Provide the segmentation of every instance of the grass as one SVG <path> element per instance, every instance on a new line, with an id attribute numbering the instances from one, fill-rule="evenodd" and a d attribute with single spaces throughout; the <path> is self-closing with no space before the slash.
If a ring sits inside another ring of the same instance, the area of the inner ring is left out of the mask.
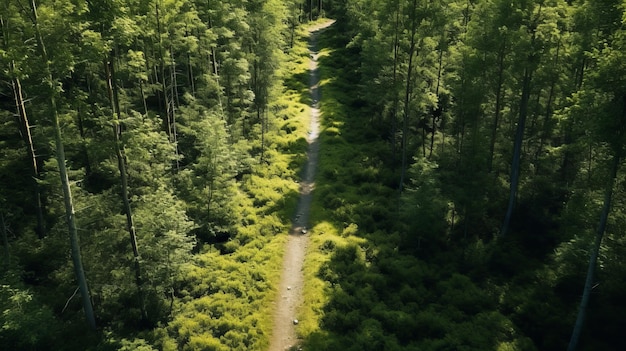
<path id="1" fill-rule="evenodd" d="M 310 239 L 304 266 L 304 279 L 305 283 L 304 290 L 303 303 L 298 312 L 300 323 L 298 327 L 298 334 L 299 338 L 306 339 L 315 333 L 319 332 L 321 328 L 321 319 L 323 315 L 324 306 L 328 305 L 330 294 L 329 287 L 329 283 L 321 278 L 319 273 L 324 265 L 328 263 L 335 250 L 365 243 L 364 239 L 353 236 L 346 236 L 333 224 L 327 221 L 323 221 L 315 225 L 310 232 Z"/>
<path id="2" fill-rule="evenodd" d="M 407 251 L 403 245 L 411 235 L 400 211 L 401 200 L 396 189 L 399 176 L 390 166 L 390 146 L 376 134 L 355 104 L 350 88 L 359 78 L 354 76 L 354 55 L 343 48 L 344 44 L 333 42 L 338 35 L 331 30 L 319 37 L 318 44 L 325 47 L 320 62 L 322 98 L 320 102 L 322 111 L 319 164 L 311 213 L 310 239 L 304 269 L 305 280 L 304 302 L 300 309 L 298 334 L 305 350 L 429 350 L 456 349 L 533 350 L 527 339 L 516 333 L 515 327 L 509 319 L 499 312 L 489 291 L 458 271 L 459 251 L 431 253 Z M 432 222 L 412 218 L 415 222 L 425 231 L 437 235 Z M 424 199 L 428 209 L 432 199 Z M 431 257 L 433 262 L 427 261 L 425 257 Z"/>
<path id="3" fill-rule="evenodd" d="M 287 235 L 298 200 L 298 179 L 305 161 L 307 144 L 305 138 L 310 119 L 310 108 L 306 105 L 308 94 L 308 54 L 305 29 L 300 28 L 293 48 L 288 51 L 289 58 L 279 73 L 284 83 L 281 89 L 275 91 L 269 109 L 271 113 L 263 162 L 253 166 L 251 174 L 244 176 L 239 185 L 237 211 L 241 214 L 242 222 L 233 238 L 220 249 L 210 245 L 204 247 L 187 266 L 179 279 L 180 297 L 174 308 L 174 319 L 167 325 L 154 331 L 150 338 L 156 346 L 163 350 L 264 350 L 268 347 L 273 321 L 273 303 L 278 297 L 277 289 L 281 274 L 282 262 Z"/>

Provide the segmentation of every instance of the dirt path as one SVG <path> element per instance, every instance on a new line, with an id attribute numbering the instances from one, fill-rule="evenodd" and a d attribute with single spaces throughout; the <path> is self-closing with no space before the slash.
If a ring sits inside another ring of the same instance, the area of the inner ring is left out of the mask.
<path id="1" fill-rule="evenodd" d="M 314 185 L 314 175 L 318 159 L 319 149 L 318 137 L 319 133 L 319 101 L 321 96 L 319 89 L 319 76 L 317 66 L 317 60 L 316 37 L 319 31 L 331 25 L 335 21 L 328 21 L 317 25 L 310 29 L 309 51 L 310 55 L 310 91 L 312 100 L 310 125 L 307 136 L 308 147 L 307 160 L 300 185 L 300 196 L 296 212 L 286 245 L 279 289 L 279 297 L 276 303 L 272 336 L 270 343 L 269 351 L 282 351 L 292 349 L 297 343 L 296 327 L 297 323 L 296 311 L 301 302 L 304 282 L 302 268 L 308 242 L 307 226 Z"/>

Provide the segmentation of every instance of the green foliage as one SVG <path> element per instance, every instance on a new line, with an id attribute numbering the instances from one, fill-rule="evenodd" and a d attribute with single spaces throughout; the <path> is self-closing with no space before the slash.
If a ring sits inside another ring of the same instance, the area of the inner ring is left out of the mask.
<path id="1" fill-rule="evenodd" d="M 63 346 L 70 349 L 79 344 L 85 349 L 264 349 L 271 326 L 270 310 L 284 239 L 298 196 L 296 179 L 304 162 L 307 111 L 294 87 L 282 83 L 298 81 L 284 62 L 288 55 L 302 63 L 307 51 L 302 31 L 297 25 L 296 2 L 182 1 L 113 2 L 80 4 L 37 0 L 40 29 L 47 47 L 52 76 L 58 89 L 56 109 L 60 116 L 83 256 L 98 321 L 103 331 L 100 341 L 87 335 Z M 2 41 L 0 59 L 6 68 L 14 60 L 16 69 L 0 71 L 1 95 L 11 96 L 11 78 L 19 72 L 34 137 L 49 232 L 47 239 L 39 241 L 33 237 L 32 184 L 26 184 L 32 173 L 12 101 L 0 100 L 0 111 L 7 138 L 2 138 L 0 172 L 15 188 L 2 190 L 2 199 L 14 198 L 5 206 L 13 259 L 23 265 L 25 273 L 9 289 L 25 299 L 23 311 L 2 297 L 3 309 L 14 323 L 18 312 L 44 320 L 43 325 L 59 325 L 58 329 L 29 328 L 41 338 L 14 345 L 18 349 L 31 349 L 50 341 L 49 347 L 61 349 L 61 336 L 78 328 L 79 305 L 76 298 L 68 300 L 75 288 L 68 252 L 58 168 L 51 159 L 50 109 L 46 102 L 32 97 L 44 95 L 40 82 L 47 77 L 37 55 L 25 54 L 37 50 L 31 14 L 13 3 L 2 4 Z M 194 311 L 195 300 L 221 293 L 225 298 L 211 306 L 237 306 L 215 325 L 215 337 L 205 336 L 205 329 L 188 328 L 190 335 L 179 336 L 174 325 L 202 317 Z M 119 133 L 121 160 L 125 163 L 129 197 L 139 256 L 135 259 L 129 238 L 113 132 Z M 221 274 L 205 292 L 189 288 L 197 277 L 205 277 Z M 32 322 L 6 329 L 4 337 L 12 340 Z M 202 263 L 206 256 L 217 262 L 214 266 Z M 112 120 L 119 108 L 119 120 Z M 237 275 L 241 281 L 233 281 L 231 275 Z"/>
<path id="2" fill-rule="evenodd" d="M 313 215 L 312 244 L 307 262 L 308 291 L 300 329 L 306 349 L 412 349 L 523 350 L 564 348 L 575 309 L 576 295 L 571 291 L 580 291 L 587 258 L 586 249 L 602 202 L 601 191 L 610 149 L 596 143 L 586 148 L 590 135 L 619 136 L 618 120 L 604 120 L 613 127 L 599 131 L 603 124 L 581 116 L 610 112 L 594 108 L 611 104 L 611 93 L 596 91 L 585 101 L 579 93 L 569 100 L 574 87 L 568 79 L 579 63 L 567 50 L 572 32 L 565 17 L 575 6 L 533 2 L 513 5 L 503 2 L 441 2 L 433 6 L 419 30 L 424 47 L 442 55 L 438 57 L 421 51 L 415 54 L 422 67 L 411 85 L 409 129 L 401 132 L 398 117 L 403 107 L 402 85 L 406 84 L 410 17 L 406 13 L 395 22 L 396 8 L 411 7 L 411 2 L 373 2 L 347 1 L 348 19 L 340 34 L 332 29 L 320 37 L 321 53 L 323 123 L 322 146 Z M 522 174 L 517 211 L 510 240 L 495 240 L 507 194 L 511 138 L 519 108 L 523 68 L 535 64 L 521 166 Z M 409 156 L 416 155 L 410 163 L 406 187 L 400 196 L 396 192 L 399 163 L 393 156 L 402 132 L 408 133 Z M 605 346 L 596 336 L 603 332 L 589 327 L 588 345 Z M 443 20 L 450 36 L 442 40 L 434 18 Z M 431 109 L 439 106 L 443 111 L 432 130 Z M 603 247 L 600 261 L 608 265 L 609 247 Z M 438 5 L 448 7 L 450 17 L 438 16 Z M 394 55 L 394 32 L 399 34 L 399 55 Z M 607 313 L 589 318 L 613 318 Z M 576 108 L 579 112 L 568 116 L 567 110 Z M 612 145 L 622 145 L 614 139 L 606 139 Z M 522 55 L 536 49 L 537 55 Z"/>
<path id="3" fill-rule="evenodd" d="M 310 242 L 305 267 L 306 285 L 298 332 L 307 350 L 524 350 L 564 348 L 574 316 L 612 157 L 624 157 L 624 9 L 620 1 L 377 1 L 210 1 L 170 0 L 87 2 L 38 0 L 38 22 L 49 60 L 42 66 L 31 13 L 16 2 L 3 2 L 0 53 L 0 177 L 6 185 L 0 191 L 10 257 L 0 288 L 0 341 L 17 349 L 258 350 L 267 348 L 283 245 L 299 196 L 297 180 L 305 163 L 310 112 L 308 31 L 297 24 L 331 12 L 340 21 L 318 37 L 322 118 L 320 159 L 311 214 Z M 585 349 L 622 349 L 623 301 L 623 181 L 618 177 L 608 229 L 600 250 L 597 281 L 581 347 Z M 53 112 L 58 112 L 86 273 L 101 331 L 84 333 L 70 258 L 59 167 L 53 160 Z M 520 139 L 519 184 L 509 237 L 496 239 L 507 203 L 513 139 L 523 108 L 527 124 Z M 137 239 L 142 282 L 137 286 L 112 127 L 119 133 Z M 19 79 L 40 173 L 34 182 L 23 119 L 13 101 Z M 47 237 L 36 238 L 37 190 L 41 190 Z M 56 95 L 56 110 L 47 102 L 49 80 Z M 119 122 L 112 118 L 119 104 Z"/>
<path id="4" fill-rule="evenodd" d="M 404 203 L 402 207 L 402 218 L 407 227 L 406 232 L 407 234 L 405 246 L 409 248 L 416 249 L 420 247 L 423 240 L 425 245 L 439 245 L 445 238 L 445 230 L 447 226 L 445 214 L 447 210 L 447 200 L 442 196 L 436 173 L 437 164 L 424 159 L 420 159 L 415 162 L 410 171 L 412 184 L 408 186 L 404 195 Z"/>
<path id="5" fill-rule="evenodd" d="M 55 317 L 51 308 L 42 303 L 33 292 L 21 283 L 15 271 L 3 272 L 3 283 L 0 287 L 0 311 L 2 311 L 0 318 L 0 341 L 4 345 L 10 346 L 16 349 L 24 349 L 43 348 L 55 339 L 58 328 L 58 321 Z"/>

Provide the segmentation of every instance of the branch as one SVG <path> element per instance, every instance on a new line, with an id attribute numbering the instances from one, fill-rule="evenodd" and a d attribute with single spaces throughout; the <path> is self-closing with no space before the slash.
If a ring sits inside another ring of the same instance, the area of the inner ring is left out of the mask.
<path id="1" fill-rule="evenodd" d="M 67 307 L 68 307 L 69 303 L 74 296 L 78 293 L 79 289 L 79 287 L 77 287 L 72 295 L 67 301 L 61 312 L 61 314 L 64 312 Z"/>

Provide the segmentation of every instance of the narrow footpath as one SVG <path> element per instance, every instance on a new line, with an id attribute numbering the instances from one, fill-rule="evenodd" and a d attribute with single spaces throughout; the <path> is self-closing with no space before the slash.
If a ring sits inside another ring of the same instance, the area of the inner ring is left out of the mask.
<path id="1" fill-rule="evenodd" d="M 286 245 L 279 288 L 279 296 L 276 303 L 272 336 L 270 343 L 269 351 L 280 351 L 289 350 L 297 346 L 298 341 L 296 332 L 297 320 L 297 309 L 301 304 L 304 282 L 302 269 L 308 242 L 307 227 L 310 208 L 314 186 L 314 177 L 318 159 L 319 149 L 319 102 L 321 96 L 319 86 L 319 74 L 317 64 L 318 55 L 316 45 L 316 39 L 318 32 L 335 22 L 330 20 L 310 28 L 309 48 L 310 58 L 310 92 L 312 100 L 311 109 L 311 118 L 307 136 L 308 147 L 307 160 L 300 184 L 300 196 L 293 222 Z"/>

